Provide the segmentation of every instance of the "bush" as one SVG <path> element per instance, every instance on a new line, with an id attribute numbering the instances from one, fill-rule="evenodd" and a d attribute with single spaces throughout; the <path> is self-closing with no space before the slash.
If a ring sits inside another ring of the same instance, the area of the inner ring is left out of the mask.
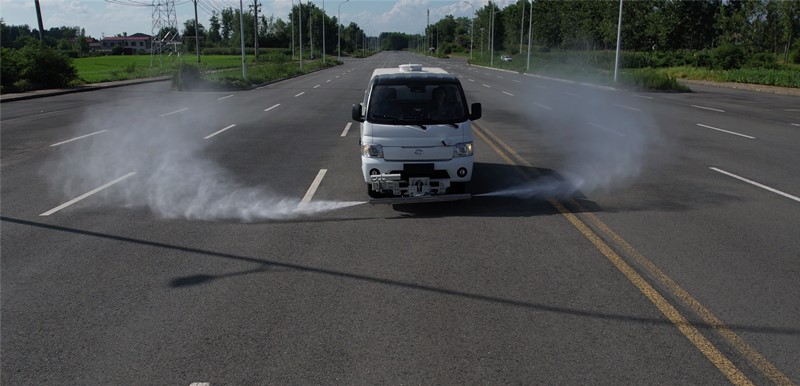
<path id="1" fill-rule="evenodd" d="M 715 68 L 727 70 L 742 68 L 741 67 L 745 60 L 745 50 L 740 46 L 730 44 L 726 44 L 713 50 L 713 63 Z"/>
<path id="2" fill-rule="evenodd" d="M 747 62 L 747 67 L 755 68 L 778 69 L 781 67 L 777 62 L 777 58 L 775 54 L 771 53 L 764 52 L 755 54 L 750 57 Z"/>
<path id="3" fill-rule="evenodd" d="M 646 68 L 623 73 L 621 78 L 622 82 L 628 85 L 639 89 L 650 90 L 675 91 L 688 91 L 687 87 L 679 83 L 675 78 L 651 68 Z"/>
<path id="4" fill-rule="evenodd" d="M 111 54 L 114 55 L 123 55 L 124 53 L 124 49 L 122 46 L 116 45 L 111 50 Z"/>
<path id="5" fill-rule="evenodd" d="M 790 55 L 789 59 L 790 63 L 796 64 L 800 64 L 800 49 L 793 51 Z"/>
<path id="6" fill-rule="evenodd" d="M 179 90 L 190 89 L 202 82 L 202 69 L 196 64 L 191 64 L 184 62 L 180 62 L 176 68 L 176 70 L 172 78 L 172 83 L 173 87 Z"/>
<path id="7" fill-rule="evenodd" d="M 28 80 L 35 88 L 59 88 L 68 86 L 73 81 L 78 79 L 77 71 L 72 64 L 72 59 L 49 47 L 45 46 L 37 41 L 35 41 L 21 49 L 19 53 L 22 57 L 21 77 Z"/>
<path id="8" fill-rule="evenodd" d="M 18 50 L 7 48 L 2 48 L 1 54 L 2 56 L 2 60 L 0 60 L 0 74 L 1 72 L 0 80 L 4 88 L 14 89 L 13 85 L 21 80 L 22 72 L 22 58 Z"/>

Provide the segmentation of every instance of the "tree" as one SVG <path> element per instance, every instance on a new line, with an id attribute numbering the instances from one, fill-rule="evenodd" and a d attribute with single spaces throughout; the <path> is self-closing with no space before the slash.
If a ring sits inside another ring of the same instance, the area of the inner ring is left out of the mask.
<path id="1" fill-rule="evenodd" d="M 229 7 L 222 10 L 221 15 L 221 38 L 225 43 L 229 43 L 232 37 L 232 33 L 237 29 L 234 26 L 234 13 L 233 9 Z"/>
<path id="2" fill-rule="evenodd" d="M 214 11 L 209 21 L 209 26 L 208 38 L 209 42 L 214 43 L 218 43 L 222 40 L 222 36 L 220 32 L 221 24 L 216 11 Z"/>

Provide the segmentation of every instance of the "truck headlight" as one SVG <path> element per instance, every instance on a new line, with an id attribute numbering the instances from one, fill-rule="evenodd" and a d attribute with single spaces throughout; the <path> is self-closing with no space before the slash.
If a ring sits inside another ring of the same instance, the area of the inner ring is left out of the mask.
<path id="1" fill-rule="evenodd" d="M 382 146 L 377 144 L 363 144 L 361 147 L 362 156 L 370 158 L 383 158 L 384 157 Z"/>
<path id="2" fill-rule="evenodd" d="M 473 155 L 473 142 L 467 142 L 465 143 L 459 143 L 454 146 L 453 151 L 453 157 L 464 157 Z"/>

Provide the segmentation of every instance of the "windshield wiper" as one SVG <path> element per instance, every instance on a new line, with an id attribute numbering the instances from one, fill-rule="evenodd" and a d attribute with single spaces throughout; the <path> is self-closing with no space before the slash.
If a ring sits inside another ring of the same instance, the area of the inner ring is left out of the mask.
<path id="1" fill-rule="evenodd" d="M 372 118 L 382 119 L 389 120 L 393 121 L 393 123 L 398 124 L 403 124 L 411 126 L 415 126 L 419 127 L 423 130 L 427 130 L 427 127 L 421 124 L 414 124 L 410 123 L 405 120 L 404 119 L 391 116 L 381 115 L 373 115 Z"/>

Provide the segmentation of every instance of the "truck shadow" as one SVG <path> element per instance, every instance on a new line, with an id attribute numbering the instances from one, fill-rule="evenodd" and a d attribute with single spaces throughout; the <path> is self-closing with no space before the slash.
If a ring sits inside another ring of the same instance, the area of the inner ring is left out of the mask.
<path id="1" fill-rule="evenodd" d="M 393 204 L 393 209 L 406 215 L 418 217 L 423 216 L 437 217 L 446 216 L 535 216 L 559 214 L 558 210 L 551 204 L 551 200 L 567 203 L 572 212 L 598 212 L 603 210 L 598 205 L 590 200 L 568 180 L 552 169 L 490 163 L 475 163 L 473 172 L 474 176 L 466 190 L 473 195 L 471 200 L 463 201 L 417 204 Z"/>

